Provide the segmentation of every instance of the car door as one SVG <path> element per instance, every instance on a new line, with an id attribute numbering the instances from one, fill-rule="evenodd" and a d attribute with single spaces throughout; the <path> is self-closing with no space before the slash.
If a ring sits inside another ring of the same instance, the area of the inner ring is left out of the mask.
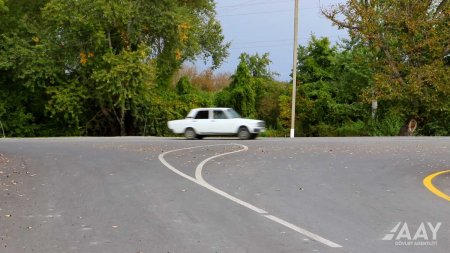
<path id="1" fill-rule="evenodd" d="M 231 126 L 230 125 L 231 122 L 229 118 L 225 112 L 221 109 L 214 109 L 212 112 L 211 128 L 214 134 L 230 134 L 232 130 Z"/>
<path id="2" fill-rule="evenodd" d="M 199 134 L 209 133 L 210 129 L 209 123 L 210 125 L 209 118 L 210 110 L 206 109 L 200 109 L 202 110 L 198 110 L 192 122 L 194 129 L 198 135 Z"/>

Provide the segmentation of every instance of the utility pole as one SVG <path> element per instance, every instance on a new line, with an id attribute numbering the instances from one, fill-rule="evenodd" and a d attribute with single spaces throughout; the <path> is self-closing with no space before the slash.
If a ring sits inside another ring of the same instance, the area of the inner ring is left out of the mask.
<path id="1" fill-rule="evenodd" d="M 296 95 L 297 67 L 298 57 L 297 53 L 298 45 L 298 8 L 299 0 L 295 0 L 295 5 L 294 26 L 294 42 L 293 63 L 293 77 L 292 98 L 292 106 L 291 113 L 292 111 L 291 119 L 291 123 L 290 138 L 294 138 L 295 136 L 295 113 Z"/>

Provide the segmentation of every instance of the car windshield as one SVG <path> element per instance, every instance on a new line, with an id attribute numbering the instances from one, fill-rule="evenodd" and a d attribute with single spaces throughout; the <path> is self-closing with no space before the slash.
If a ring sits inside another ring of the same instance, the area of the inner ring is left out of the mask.
<path id="1" fill-rule="evenodd" d="M 241 118 L 241 116 L 233 109 L 229 109 L 227 111 L 229 116 L 231 117 L 229 118 Z"/>

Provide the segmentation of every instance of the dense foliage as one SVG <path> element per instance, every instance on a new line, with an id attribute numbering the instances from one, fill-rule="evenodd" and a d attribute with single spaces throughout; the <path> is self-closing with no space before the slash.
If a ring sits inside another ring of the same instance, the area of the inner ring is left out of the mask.
<path id="1" fill-rule="evenodd" d="M 371 74 L 366 64 L 361 65 L 356 63 L 355 59 L 359 57 L 366 57 L 364 48 L 353 47 L 340 51 L 335 46 L 331 48 L 329 40 L 325 38 L 319 39 L 312 37 L 311 41 L 308 46 L 299 48 L 298 78 L 299 86 L 298 84 L 297 116 L 298 118 L 297 131 L 300 135 L 307 136 L 334 136 L 363 135 L 365 122 L 370 114 L 370 108 L 361 100 L 360 96 L 365 88 L 369 85 Z"/>
<path id="2" fill-rule="evenodd" d="M 175 91 L 168 91 L 171 78 L 184 62 L 201 57 L 211 60 L 215 68 L 227 55 L 228 44 L 224 43 L 220 25 L 215 18 L 214 2 L 210 0 L 180 1 L 166 0 L 36 0 L 2 1 L 0 7 L 0 117 L 8 136 L 63 135 L 128 135 L 141 134 L 149 126 L 149 134 L 165 134 L 165 120 L 180 116 L 177 105 L 180 101 Z"/>
<path id="3" fill-rule="evenodd" d="M 366 90 L 364 97 L 368 100 L 377 100 L 387 114 L 404 119 L 416 119 L 419 123 L 419 133 L 429 135 L 450 135 L 449 123 L 450 115 L 450 66 L 449 62 L 450 52 L 450 4 L 447 0 L 412 1 L 408 0 L 349 0 L 345 3 L 324 11 L 324 14 L 338 26 L 349 29 L 351 37 L 359 40 L 359 44 L 363 45 L 372 55 L 370 63 L 373 73 L 373 82 L 370 89 Z"/>
<path id="4" fill-rule="evenodd" d="M 288 134 L 291 118 L 291 84 L 276 81 L 277 75 L 271 71 L 269 54 L 251 55 L 243 53 L 233 75 L 214 74 L 213 70 L 227 57 L 229 44 L 224 41 L 220 25 L 215 16 L 215 4 L 212 0 L 0 0 L 0 126 L 7 136 L 60 136 L 169 135 L 166 121 L 184 117 L 193 107 L 225 106 L 234 108 L 245 117 L 264 119 L 269 129 L 266 136 L 284 136 Z M 415 134 L 430 135 L 450 135 L 450 76 L 450 48 L 449 5 L 447 0 L 416 1 L 400 0 L 349 0 L 345 3 L 322 12 L 338 26 L 349 30 L 350 39 L 333 46 L 327 38 L 312 37 L 307 45 L 299 46 L 296 115 L 296 132 L 298 136 L 337 136 L 398 135 L 402 127 L 413 118 L 419 123 Z M 212 63 L 211 69 L 200 73 L 182 64 L 200 58 Z"/>
<path id="5" fill-rule="evenodd" d="M 215 104 L 219 106 L 231 107 L 237 110 L 242 116 L 252 118 L 259 118 L 265 120 L 267 124 L 271 129 L 283 132 L 279 118 L 280 110 L 280 105 L 277 98 L 286 93 L 289 87 L 284 83 L 273 80 L 276 73 L 272 73 L 269 68 L 270 61 L 268 53 L 261 56 L 257 54 L 253 56 L 243 53 L 240 58 L 240 62 L 229 86 L 215 95 Z"/>

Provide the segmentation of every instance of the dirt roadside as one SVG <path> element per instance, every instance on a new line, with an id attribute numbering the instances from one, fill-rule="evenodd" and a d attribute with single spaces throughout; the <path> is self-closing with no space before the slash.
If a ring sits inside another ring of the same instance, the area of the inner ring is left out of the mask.
<path id="1" fill-rule="evenodd" d="M 26 226 L 25 227 L 18 225 L 19 221 L 25 219 L 24 215 L 26 211 L 32 204 L 34 188 L 33 183 L 33 179 L 36 175 L 27 167 L 27 163 L 23 157 L 12 156 L 4 153 L 0 153 L 0 235 L 0 252 L 9 252 L 8 245 L 8 241 L 12 240 L 16 237 L 32 229 L 32 225 Z"/>

